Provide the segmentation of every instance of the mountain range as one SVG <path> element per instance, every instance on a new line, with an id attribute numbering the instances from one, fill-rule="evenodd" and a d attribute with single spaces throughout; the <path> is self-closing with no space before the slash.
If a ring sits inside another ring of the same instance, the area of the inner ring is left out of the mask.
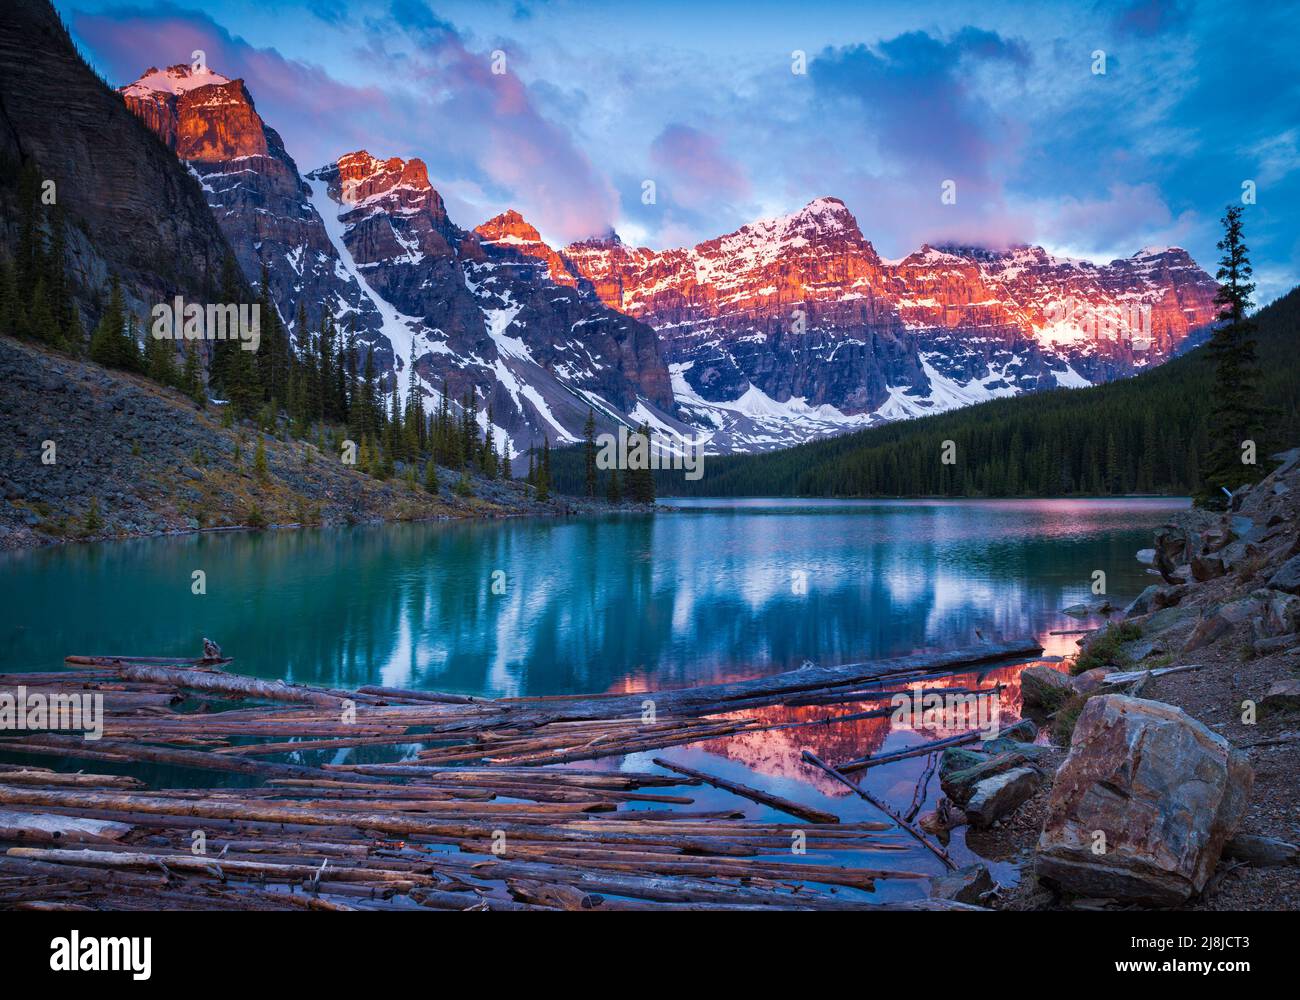
<path id="1" fill-rule="evenodd" d="M 899 260 L 882 259 L 841 200 L 824 196 L 781 218 L 757 221 L 694 247 L 658 250 L 625 246 L 615 233 L 555 248 L 515 210 L 466 230 L 453 222 L 422 161 L 350 152 L 303 175 L 241 81 L 182 65 L 150 70 L 119 92 L 127 107 L 181 159 L 198 182 L 248 281 L 256 287 L 265 273 L 271 299 L 290 328 L 300 313 L 315 328 L 325 310 L 371 352 L 384 385 L 406 387 L 412 363 L 431 405 L 444 390 L 456 401 L 469 391 L 513 458 L 546 436 L 553 444 L 577 441 L 590 406 L 601 430 L 647 422 L 663 433 L 704 439 L 711 453 L 755 452 L 1028 391 L 1103 383 L 1161 363 L 1204 339 L 1216 314 L 1214 281 L 1179 247 L 1148 248 L 1104 265 L 1053 256 L 1037 246 L 1000 249 L 927 245 Z"/>

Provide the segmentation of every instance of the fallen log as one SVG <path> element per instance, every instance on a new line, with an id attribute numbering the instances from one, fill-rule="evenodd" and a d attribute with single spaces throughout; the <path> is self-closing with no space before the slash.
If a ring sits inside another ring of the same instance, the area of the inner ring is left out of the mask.
<path id="1" fill-rule="evenodd" d="M 124 663 L 116 667 L 117 675 L 126 679 L 172 685 L 186 689 L 264 700 L 302 703 L 342 709 L 344 699 L 307 687 L 287 684 L 282 681 L 269 682 L 247 676 L 212 670 L 179 669 L 136 662 Z"/>
<path id="2" fill-rule="evenodd" d="M 695 778 L 713 786 L 817 824 L 831 824 L 839 822 L 839 817 L 835 814 L 797 803 L 773 794 L 681 765 L 672 763 L 661 758 L 654 758 L 653 763 L 664 768 L 689 777 Z"/>
<path id="3" fill-rule="evenodd" d="M 937 857 L 951 870 L 956 870 L 956 865 L 942 848 L 932 843 L 920 830 L 889 806 L 810 751 L 805 749 L 802 753 L 802 759 L 813 764 L 854 791 L 861 797 L 885 813 Z"/>

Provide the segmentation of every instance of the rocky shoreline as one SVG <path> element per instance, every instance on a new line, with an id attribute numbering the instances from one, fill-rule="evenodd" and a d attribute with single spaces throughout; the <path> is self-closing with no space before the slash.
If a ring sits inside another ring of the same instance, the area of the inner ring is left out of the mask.
<path id="1" fill-rule="evenodd" d="M 399 463 L 394 476 L 381 481 L 340 462 L 335 442 L 322 437 L 313 442 L 262 432 L 249 421 L 223 427 L 219 406 L 200 410 L 189 398 L 141 377 L 107 369 L 21 341 L 0 336 L 0 423 L 8 430 L 6 445 L 0 452 L 0 552 L 68 542 L 146 537 L 243 528 L 336 526 L 372 522 L 486 517 L 571 515 L 609 511 L 606 503 L 559 496 L 539 503 L 522 483 L 470 476 L 471 494 L 463 497 L 455 489 L 460 473 L 440 467 L 437 493 L 425 489 L 422 469 L 406 469 Z M 266 464 L 259 471 L 259 440 Z"/>
<path id="2" fill-rule="evenodd" d="M 1278 468 L 1254 488 L 1237 491 L 1226 514 L 1190 510 L 1157 531 L 1153 547 L 1137 555 L 1159 579 L 1122 611 L 1101 602 L 1085 611 L 1107 615 L 1108 623 L 1082 637 L 1078 654 L 1059 666 L 1031 666 L 1020 675 L 1025 714 L 1043 725 L 1053 745 L 986 746 L 981 752 L 947 750 L 939 766 L 946 798 L 922 823 L 943 836 L 956 825 L 971 824 L 966 845 L 986 859 L 1017 861 L 1023 869 L 1019 885 L 996 887 L 981 864 L 936 883 L 934 892 L 947 898 L 1010 910 L 1172 908 L 1204 910 L 1300 909 L 1300 715 L 1300 448 L 1277 457 Z M 1021 786 L 994 818 L 973 814 L 969 802 L 996 777 L 1002 786 Z"/>

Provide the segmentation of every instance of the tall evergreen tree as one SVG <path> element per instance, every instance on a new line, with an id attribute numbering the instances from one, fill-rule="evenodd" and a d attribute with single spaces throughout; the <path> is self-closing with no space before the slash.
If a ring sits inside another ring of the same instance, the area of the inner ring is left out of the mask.
<path id="1" fill-rule="evenodd" d="M 536 498 L 540 501 L 549 500 L 551 487 L 550 472 L 550 458 L 549 437 L 545 436 L 541 460 L 536 470 L 535 483 L 535 490 Z"/>
<path id="2" fill-rule="evenodd" d="M 653 504 L 655 497 L 654 473 L 649 464 L 652 445 L 651 431 L 648 423 L 643 423 L 637 430 L 635 436 L 644 442 L 645 461 L 642 468 L 629 468 L 625 478 L 625 485 L 627 497 L 632 503 Z"/>
<path id="3" fill-rule="evenodd" d="M 14 262 L 8 255 L 0 251 L 0 334 L 16 336 L 18 332 L 17 327 L 18 317 L 22 308 Z"/>
<path id="4" fill-rule="evenodd" d="M 1242 206 L 1229 206 L 1222 220 L 1224 235 L 1217 245 L 1222 254 L 1216 277 L 1222 284 L 1214 302 L 1220 306 L 1219 322 L 1206 348 L 1215 368 L 1208 425 L 1210 444 L 1202 470 L 1202 489 L 1197 499 L 1206 506 L 1221 507 L 1227 504 L 1222 489 L 1234 490 L 1244 483 L 1257 481 L 1262 475 L 1262 465 L 1242 463 L 1247 441 L 1255 441 L 1255 451 L 1263 451 L 1262 433 L 1265 411 L 1260 398 L 1254 323 L 1248 316 L 1254 284 L 1250 279 L 1253 271 L 1243 237 Z"/>
<path id="5" fill-rule="evenodd" d="M 589 412 L 584 427 L 584 455 L 585 495 L 590 498 L 595 497 L 596 487 L 596 454 L 594 409 L 589 406 Z"/>
<path id="6" fill-rule="evenodd" d="M 126 327 L 126 312 L 119 280 L 115 276 L 111 282 L 109 302 L 102 314 L 91 341 L 90 354 L 92 360 L 104 366 L 129 369 L 135 367 L 135 344 Z"/>
<path id="7" fill-rule="evenodd" d="M 185 348 L 185 359 L 180 381 L 180 388 L 202 407 L 206 407 L 207 397 L 203 387 L 201 367 L 196 346 L 193 341 L 187 341 Z"/>

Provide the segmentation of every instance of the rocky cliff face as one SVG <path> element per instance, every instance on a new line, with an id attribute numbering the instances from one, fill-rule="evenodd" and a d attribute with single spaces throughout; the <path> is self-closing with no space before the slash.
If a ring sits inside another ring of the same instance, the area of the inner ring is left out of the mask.
<path id="1" fill-rule="evenodd" d="M 650 327 L 607 307 L 586 283 L 580 283 L 557 254 L 517 212 L 507 212 L 470 233 L 452 223 L 420 160 L 380 159 L 359 150 L 309 175 L 313 200 L 346 267 L 356 270 L 386 309 L 384 332 L 400 359 L 411 358 L 432 393 L 446 389 L 457 400 L 470 390 L 480 411 L 492 406 L 493 420 L 514 453 L 546 436 L 556 443 L 578 440 L 590 406 L 603 429 L 647 416 L 671 422 L 672 390 L 657 336 Z"/>
<path id="2" fill-rule="evenodd" d="M 22 0 L 0 6 L 0 155 L 9 165 L 34 162 L 42 179 L 55 182 L 53 191 L 66 221 L 67 267 L 87 328 L 96 321 L 109 276 L 120 277 L 129 305 L 138 313 L 178 293 L 199 301 L 227 251 L 227 244 L 192 176 L 133 116 L 81 59 L 50 4 L 37 0 Z M 0 179 L 0 242 L 13 244 L 17 222 L 4 192 L 8 179 Z"/>
<path id="3" fill-rule="evenodd" d="M 570 245 L 562 255 L 607 304 L 653 325 L 665 341 L 678 402 L 701 427 L 711 428 L 715 450 L 760 450 L 851 427 L 930 413 L 1023 391 L 1103 382 L 1163 361 L 1200 337 L 1214 317 L 1215 283 L 1179 248 L 1147 250 L 1104 266 L 1052 257 L 1036 246 L 999 251 L 924 247 L 900 261 L 882 260 L 840 200 L 820 197 L 789 217 L 760 221 L 691 248 L 660 251 L 626 247 L 614 236 Z"/>
<path id="4" fill-rule="evenodd" d="M 392 349 L 382 334 L 383 317 L 357 278 L 344 269 L 322 219 L 309 199 L 310 192 L 278 134 L 262 120 L 244 83 L 206 70 L 198 73 L 186 64 L 160 70 L 152 68 L 119 92 L 128 108 L 174 151 L 201 186 L 247 280 L 258 287 L 265 267 L 271 299 L 287 324 L 293 327 L 301 304 L 310 327 L 318 328 L 325 305 L 345 328 L 354 326 L 359 344 L 374 349 L 381 371 L 392 371 Z"/>

